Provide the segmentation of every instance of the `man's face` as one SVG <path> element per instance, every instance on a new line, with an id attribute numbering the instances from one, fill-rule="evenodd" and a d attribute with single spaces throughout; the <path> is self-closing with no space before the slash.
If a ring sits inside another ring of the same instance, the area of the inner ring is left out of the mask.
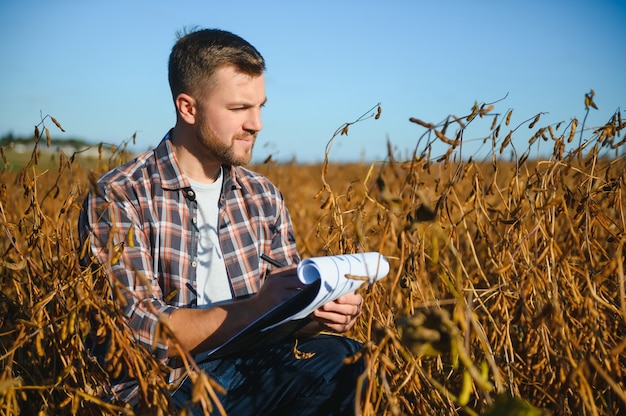
<path id="1" fill-rule="evenodd" d="M 213 86 L 204 99 L 197 102 L 196 126 L 196 137 L 201 145 L 207 152 L 207 156 L 212 159 L 228 165 L 244 165 L 250 162 L 253 148 L 257 134 L 262 128 L 261 115 L 261 109 L 266 100 L 264 80 L 264 75 L 250 76 L 239 72 L 230 66 L 217 69 Z"/>

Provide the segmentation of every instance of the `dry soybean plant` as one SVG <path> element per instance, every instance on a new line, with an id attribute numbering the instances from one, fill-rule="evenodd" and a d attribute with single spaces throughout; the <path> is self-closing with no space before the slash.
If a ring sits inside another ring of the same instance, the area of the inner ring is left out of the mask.
<path id="1" fill-rule="evenodd" d="M 110 403 L 104 400 L 109 375 L 116 376 L 123 370 L 138 377 L 145 396 L 153 409 L 167 409 L 166 385 L 163 366 L 146 351 L 135 347 L 133 339 L 125 327 L 119 308 L 111 299 L 111 286 L 99 270 L 83 270 L 77 262 L 81 249 L 78 245 L 76 226 L 81 203 L 89 186 L 88 174 L 76 159 L 77 154 L 67 156 L 60 152 L 56 154 L 56 170 L 43 168 L 41 147 L 50 148 L 50 133 L 44 122 L 49 119 L 61 130 L 61 124 L 48 115 L 35 127 L 33 152 L 27 164 L 17 174 L 4 168 L 0 173 L 2 192 L 0 201 L 1 239 L 0 275 L 2 290 L 0 297 L 0 415 L 91 414 L 131 414 L 132 410 L 119 403 Z M 107 366 L 103 368 L 86 352 L 85 341 L 92 326 L 97 337 L 110 338 Z M 91 164 L 107 168 L 124 161 L 127 155 L 123 149 L 104 149 L 100 146 L 100 158 Z M 3 167 L 10 165 L 3 150 Z M 107 153 L 111 155 L 106 161 L 102 155 Z"/>
<path id="2" fill-rule="evenodd" d="M 493 104 L 474 105 L 467 117 L 450 116 L 437 125 L 414 118 L 409 120 L 425 130 L 410 160 L 397 160 L 390 145 L 387 159 L 371 166 L 365 175 L 333 188 L 325 178 L 334 176 L 327 163 L 323 169 L 321 198 L 327 213 L 318 224 L 318 236 L 325 242 L 322 249 L 330 253 L 377 250 L 388 256 L 392 264 L 391 277 L 366 289 L 367 316 L 354 332 L 366 342 L 369 381 L 359 410 L 365 415 L 536 414 L 568 414 L 613 415 L 626 413 L 625 375 L 626 363 L 626 303 L 624 270 L 626 166 L 622 131 L 625 126 L 619 109 L 603 127 L 590 129 L 574 120 L 540 127 L 541 113 L 513 127 L 511 110 L 496 115 Z M 491 148 L 481 161 L 461 157 L 468 125 L 481 122 L 489 124 L 488 134 L 480 140 Z M 544 157 L 529 158 L 539 141 L 548 144 L 552 151 Z M 447 148 L 441 157 L 431 157 L 435 145 Z M 593 91 L 584 97 L 589 112 Z M 348 124 L 336 134 L 347 134 Z M 565 151 L 577 139 L 578 147 Z"/>
<path id="3" fill-rule="evenodd" d="M 467 116 L 451 116 L 436 124 L 412 118 L 417 138 L 414 153 L 401 159 L 389 143 L 386 160 L 366 164 L 330 164 L 328 156 L 336 138 L 355 135 L 352 125 L 382 116 L 379 104 L 352 123 L 340 127 L 328 143 L 324 163 L 314 166 L 268 162 L 254 167 L 282 188 L 293 218 L 302 257 L 377 250 L 389 258 L 392 267 L 388 278 L 361 290 L 366 299 L 363 317 L 351 334 L 365 343 L 361 354 L 368 362 L 355 411 L 362 415 L 430 415 L 569 414 L 606 415 L 625 414 L 626 308 L 624 269 L 626 167 L 621 113 L 618 109 L 602 127 L 590 128 L 577 120 L 542 126 L 542 113 L 515 124 L 512 110 L 497 113 L 499 103 L 474 105 Z M 1 256 L 0 261 L 0 414 L 133 414 L 133 410 L 121 403 L 105 401 L 109 379 L 123 372 L 138 378 L 146 414 L 171 414 L 165 367 L 145 350 L 136 346 L 111 295 L 118 289 L 99 269 L 81 269 L 76 224 L 82 200 L 98 175 L 129 158 L 125 147 L 101 146 L 97 159 L 57 152 L 53 163 L 44 163 L 41 149 L 49 146 L 48 121 L 61 130 L 58 120 L 46 116 L 34 131 L 36 142 L 30 160 L 18 173 L 5 168 L 0 171 Z M 213 391 L 220 388 L 208 376 L 195 374 L 194 399 L 208 409 L 218 406 Z M 85 344 L 89 330 L 108 342 L 106 365 L 91 359 Z M 473 142 L 467 138 L 469 125 L 488 132 L 478 139 L 484 149 L 468 157 L 462 153 Z M 181 350 L 191 375 L 194 362 Z M 165 320 L 159 329 L 163 337 L 170 335 Z M 593 101 L 593 91 L 585 96 L 588 111 Z M 538 146 L 551 147 L 544 157 Z"/>

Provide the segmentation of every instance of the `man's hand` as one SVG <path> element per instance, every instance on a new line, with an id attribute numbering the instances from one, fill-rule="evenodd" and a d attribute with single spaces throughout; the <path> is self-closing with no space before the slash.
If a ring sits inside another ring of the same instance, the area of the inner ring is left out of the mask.
<path id="1" fill-rule="evenodd" d="M 312 318 L 323 327 L 338 333 L 342 333 L 351 329 L 362 312 L 363 298 L 360 294 L 353 293 L 342 296 L 332 302 L 326 304 L 314 311 Z"/>
<path id="2" fill-rule="evenodd" d="M 263 283 L 258 293 L 253 296 L 250 300 L 256 309 L 258 316 L 260 316 L 282 302 L 287 300 L 297 294 L 304 286 L 302 282 L 297 278 L 296 271 L 297 265 L 291 265 L 278 269 L 272 270 Z"/>

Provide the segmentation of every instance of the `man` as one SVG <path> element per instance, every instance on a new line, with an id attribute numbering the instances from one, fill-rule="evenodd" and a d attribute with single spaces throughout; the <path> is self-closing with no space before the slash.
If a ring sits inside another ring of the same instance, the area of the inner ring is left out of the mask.
<path id="1" fill-rule="evenodd" d="M 182 374 L 172 343 L 154 339 L 159 316 L 166 317 L 178 343 L 193 354 L 215 348 L 276 305 L 292 296 L 300 287 L 297 279 L 290 278 L 299 260 L 290 217 L 282 195 L 267 178 L 241 167 L 251 160 L 253 146 L 262 127 L 261 110 L 266 101 L 264 79 L 265 61 L 257 50 L 242 38 L 222 30 L 200 30 L 181 36 L 171 51 L 169 63 L 169 80 L 177 116 L 175 125 L 155 149 L 101 177 L 98 188 L 87 197 L 79 221 L 80 238 L 90 244 L 90 257 L 105 268 L 111 279 L 124 287 L 121 303 L 136 340 L 148 350 L 156 343 L 155 355 L 173 368 L 172 381 Z M 298 350 L 307 354 L 308 359 L 296 359 L 293 352 L 294 339 L 267 347 L 250 349 L 233 357 L 209 360 L 200 367 L 228 391 L 220 400 L 228 414 L 353 414 L 356 380 L 365 368 L 362 361 L 347 365 L 342 361 L 358 352 L 361 346 L 357 341 L 325 332 L 343 333 L 351 329 L 361 312 L 362 296 L 353 293 L 337 299 L 314 312 L 311 323 L 302 330 L 309 336 L 298 339 Z M 190 405 L 191 383 L 187 378 L 173 395 L 175 405 L 199 411 Z M 131 402 L 137 394 L 132 382 L 113 386 L 120 398 Z M 276 268 L 260 259 L 262 254 L 268 255 L 286 267 Z"/>

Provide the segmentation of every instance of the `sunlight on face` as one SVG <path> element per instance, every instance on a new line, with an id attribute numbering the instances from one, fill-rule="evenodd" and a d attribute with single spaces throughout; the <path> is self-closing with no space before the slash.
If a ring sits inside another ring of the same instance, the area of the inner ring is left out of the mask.
<path id="1" fill-rule="evenodd" d="M 204 100 L 198 103 L 195 134 L 199 143 L 207 152 L 209 157 L 224 164 L 235 165 L 244 165 L 250 162 L 254 145 L 258 132 L 262 129 L 261 114 L 261 109 L 266 101 L 264 79 L 264 75 L 250 76 L 239 72 L 230 66 L 219 68 L 215 75 L 216 81 Z"/>

